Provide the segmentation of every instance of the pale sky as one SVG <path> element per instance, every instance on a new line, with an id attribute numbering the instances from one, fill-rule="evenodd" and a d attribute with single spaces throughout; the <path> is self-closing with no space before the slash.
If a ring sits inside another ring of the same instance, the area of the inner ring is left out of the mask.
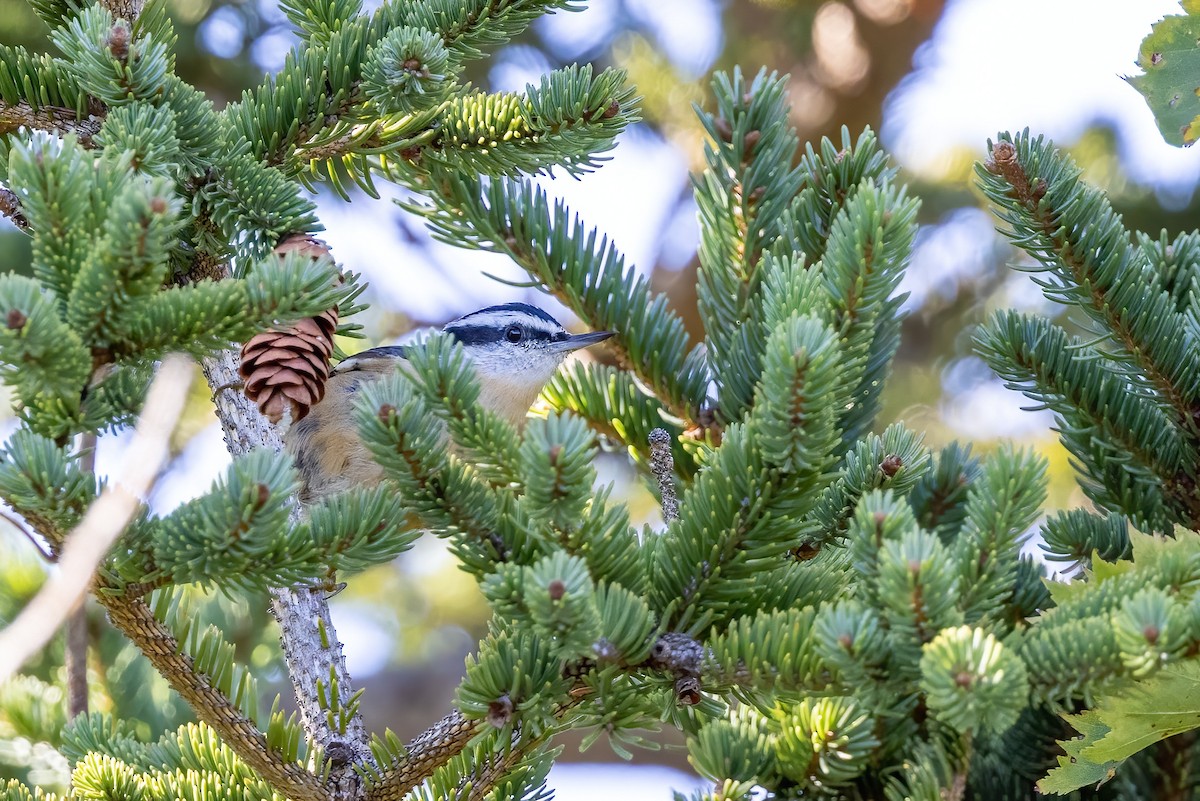
<path id="1" fill-rule="evenodd" d="M 1142 97 L 1121 78 L 1140 72 L 1135 63 L 1140 43 L 1154 22 L 1166 15 L 1181 13 L 1178 0 L 959 0 L 949 3 L 932 39 L 916 53 L 916 68 L 885 107 L 884 143 L 907 168 L 936 171 L 939 158 L 949 149 L 961 147 L 976 149 L 1000 130 L 1030 129 L 1066 144 L 1076 139 L 1092 120 L 1110 120 L 1124 137 L 1121 157 L 1135 181 L 1193 187 L 1200 172 L 1200 152 L 1172 147 L 1164 142 Z"/>

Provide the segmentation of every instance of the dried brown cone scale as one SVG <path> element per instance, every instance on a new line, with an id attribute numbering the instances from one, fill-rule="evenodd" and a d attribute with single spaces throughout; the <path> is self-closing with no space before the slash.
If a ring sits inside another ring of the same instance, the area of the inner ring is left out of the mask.
<path id="1" fill-rule="evenodd" d="M 305 417 L 311 407 L 323 398 L 333 352 L 333 338 L 338 322 L 338 311 L 336 306 L 316 316 L 301 320 L 284 329 L 266 331 L 253 337 L 242 348 L 239 372 L 244 382 L 244 392 L 272 423 L 278 423 L 289 410 L 293 423 Z M 314 260 L 331 257 L 326 244 L 306 234 L 292 234 L 283 238 L 273 252 L 281 258 L 292 252 L 309 256 Z"/>

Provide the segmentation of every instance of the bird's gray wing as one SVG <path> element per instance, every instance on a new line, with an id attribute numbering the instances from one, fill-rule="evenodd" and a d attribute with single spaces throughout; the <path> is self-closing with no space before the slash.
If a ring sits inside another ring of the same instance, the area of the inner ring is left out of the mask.
<path id="1" fill-rule="evenodd" d="M 355 371 L 385 372 L 394 369 L 396 361 L 407 359 L 410 346 L 399 345 L 377 347 L 355 354 L 345 359 L 332 369 L 331 374 L 338 374 Z"/>

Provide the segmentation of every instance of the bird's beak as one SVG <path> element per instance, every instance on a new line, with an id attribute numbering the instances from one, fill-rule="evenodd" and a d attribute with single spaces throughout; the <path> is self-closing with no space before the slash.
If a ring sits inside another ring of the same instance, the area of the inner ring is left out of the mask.
<path id="1" fill-rule="evenodd" d="M 602 331 L 571 335 L 566 338 L 566 339 L 553 343 L 553 349 L 565 352 L 570 352 L 596 344 L 606 340 L 615 335 L 615 332 L 607 331 Z"/>

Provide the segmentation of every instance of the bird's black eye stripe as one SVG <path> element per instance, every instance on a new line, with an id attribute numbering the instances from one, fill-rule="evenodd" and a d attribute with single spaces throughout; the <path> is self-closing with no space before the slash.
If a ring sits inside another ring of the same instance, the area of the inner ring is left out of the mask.
<path id="1" fill-rule="evenodd" d="M 445 331 L 453 336 L 464 345 L 485 345 L 502 343 L 525 344 L 554 341 L 568 337 L 566 332 L 545 330 L 539 327 L 510 322 L 504 322 L 497 324 L 485 324 L 481 323 L 465 324 L 457 321 L 446 327 Z"/>
<path id="2" fill-rule="evenodd" d="M 498 341 L 497 331 L 494 327 L 470 325 L 468 326 L 456 326 L 452 328 L 448 327 L 446 330 L 465 346 L 476 345 L 482 345 Z"/>

